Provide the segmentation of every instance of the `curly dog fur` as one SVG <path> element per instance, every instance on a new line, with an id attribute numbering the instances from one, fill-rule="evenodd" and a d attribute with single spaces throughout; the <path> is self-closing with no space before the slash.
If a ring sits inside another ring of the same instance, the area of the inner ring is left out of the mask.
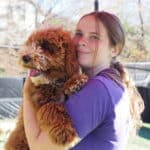
<path id="1" fill-rule="evenodd" d="M 24 67 L 29 69 L 29 77 L 27 78 L 28 86 L 24 88 L 23 95 L 24 100 L 29 100 L 31 101 L 37 116 L 38 125 L 40 126 L 41 130 L 45 130 L 48 134 L 51 140 L 57 144 L 68 147 L 68 149 L 72 146 L 78 136 L 73 126 L 73 124 L 62 103 L 61 102 L 65 100 L 65 97 L 79 90 L 88 80 L 87 76 L 81 73 L 80 68 L 77 62 L 75 49 L 72 42 L 71 37 L 69 32 L 65 31 L 60 28 L 54 29 L 46 28 L 48 29 L 39 29 L 32 33 L 26 41 L 22 50 L 20 50 L 20 64 Z M 29 150 L 29 149 L 25 134 L 23 120 L 23 108 L 22 106 L 19 112 L 18 121 L 15 129 L 10 135 L 5 145 L 5 150 Z"/>

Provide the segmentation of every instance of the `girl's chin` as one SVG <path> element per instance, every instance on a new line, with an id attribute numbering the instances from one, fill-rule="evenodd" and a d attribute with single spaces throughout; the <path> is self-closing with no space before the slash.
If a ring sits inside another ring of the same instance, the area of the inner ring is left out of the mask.
<path id="1" fill-rule="evenodd" d="M 93 62 L 91 58 L 87 57 L 83 56 L 85 57 L 82 56 L 79 56 L 78 59 L 78 61 L 81 67 L 87 68 L 91 68 L 93 66 Z"/>
<path id="2" fill-rule="evenodd" d="M 91 64 L 93 63 L 89 64 L 89 62 L 83 61 L 79 61 L 79 64 L 81 67 L 86 69 L 87 68 L 91 68 L 93 66 Z"/>

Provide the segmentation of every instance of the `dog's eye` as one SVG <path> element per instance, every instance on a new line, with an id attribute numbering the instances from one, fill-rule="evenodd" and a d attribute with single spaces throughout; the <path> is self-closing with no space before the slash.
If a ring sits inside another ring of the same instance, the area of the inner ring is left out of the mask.
<path id="1" fill-rule="evenodd" d="M 57 46 L 53 43 L 49 43 L 48 41 L 43 41 L 40 43 L 40 47 L 45 51 L 49 51 L 47 52 L 53 53 L 58 50 Z"/>

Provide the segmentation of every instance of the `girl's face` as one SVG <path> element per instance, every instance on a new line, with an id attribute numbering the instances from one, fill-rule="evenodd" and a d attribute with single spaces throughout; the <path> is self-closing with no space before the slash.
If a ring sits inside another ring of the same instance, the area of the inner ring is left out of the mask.
<path id="1" fill-rule="evenodd" d="M 114 56 L 114 51 L 113 47 L 110 46 L 109 38 L 108 35 L 107 30 L 100 20 L 99 19 L 97 24 L 95 17 L 91 15 L 92 16 L 87 16 L 81 19 L 77 25 L 77 26 L 74 37 L 74 44 L 75 44 L 78 56 L 78 61 L 81 66 L 86 69 L 87 68 L 97 67 L 101 66 L 105 66 L 109 67 L 111 58 Z M 98 32 L 97 30 L 98 28 Z"/>

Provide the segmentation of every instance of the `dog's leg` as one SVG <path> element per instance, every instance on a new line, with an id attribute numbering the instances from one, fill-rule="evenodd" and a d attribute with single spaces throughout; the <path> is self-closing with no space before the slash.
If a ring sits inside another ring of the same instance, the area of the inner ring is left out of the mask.
<path id="1" fill-rule="evenodd" d="M 84 74 L 76 74 L 73 76 L 67 81 L 66 82 L 64 86 L 64 92 L 66 95 L 70 95 L 80 90 L 85 84 L 88 80 L 88 77 Z"/>
<path id="2" fill-rule="evenodd" d="M 40 126 L 40 128 L 48 133 L 51 140 L 56 144 L 58 144 L 62 146 L 72 147 L 74 144 L 78 142 L 78 140 L 77 135 L 70 118 L 69 117 L 63 105 L 62 104 L 54 103 L 50 102 L 52 103 L 48 103 L 40 108 L 37 114 L 38 122 Z"/>
<path id="3" fill-rule="evenodd" d="M 22 106 L 19 113 L 19 115 L 16 127 L 12 133 L 10 133 L 10 136 L 8 138 L 7 143 L 6 141 L 4 148 L 5 146 L 5 150 L 29 150 L 29 149 L 26 138 L 24 128 L 23 121 L 23 117 Z"/>

